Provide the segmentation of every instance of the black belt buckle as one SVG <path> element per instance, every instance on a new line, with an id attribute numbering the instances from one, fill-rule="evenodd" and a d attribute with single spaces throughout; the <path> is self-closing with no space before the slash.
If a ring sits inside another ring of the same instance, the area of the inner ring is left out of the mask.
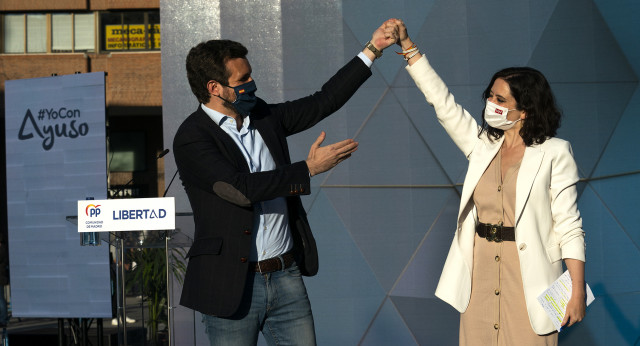
<path id="1" fill-rule="evenodd" d="M 503 241 L 502 236 L 502 231 L 503 227 L 502 224 L 495 225 L 491 224 L 490 227 L 488 234 L 486 236 L 487 241 L 491 242 L 492 241 L 498 243 Z"/>

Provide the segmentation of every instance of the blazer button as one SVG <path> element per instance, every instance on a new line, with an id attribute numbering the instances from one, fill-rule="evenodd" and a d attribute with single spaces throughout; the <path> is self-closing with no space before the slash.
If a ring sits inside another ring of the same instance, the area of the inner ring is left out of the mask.
<path id="1" fill-rule="evenodd" d="M 497 324 L 494 324 L 494 329 L 497 330 L 499 329 L 499 324 L 495 323 Z"/>
<path id="2" fill-rule="evenodd" d="M 251 235 L 251 231 L 247 230 L 245 230 L 244 233 L 246 235 Z"/>
<path id="3" fill-rule="evenodd" d="M 495 256 L 495 261 L 498 262 L 500 261 L 500 257 L 499 256 Z"/>
<path id="4" fill-rule="evenodd" d="M 500 294 L 500 290 L 496 289 L 495 291 L 495 295 L 499 295 Z"/>
<path id="5" fill-rule="evenodd" d="M 527 247 L 526 243 L 521 243 L 519 246 L 519 250 L 523 251 L 526 250 Z"/>
<path id="6" fill-rule="evenodd" d="M 245 263 L 249 260 L 245 257 L 241 257 L 240 259 L 241 263 Z"/>

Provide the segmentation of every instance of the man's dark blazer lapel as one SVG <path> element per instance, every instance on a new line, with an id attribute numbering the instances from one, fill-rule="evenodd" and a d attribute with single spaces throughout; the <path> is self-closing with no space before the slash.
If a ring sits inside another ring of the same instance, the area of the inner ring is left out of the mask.
<path id="1" fill-rule="evenodd" d="M 205 126 L 211 129 L 215 139 L 220 145 L 220 149 L 228 159 L 242 167 L 242 171 L 249 172 L 250 169 L 240 149 L 231 137 L 203 111 L 200 105 L 197 112 L 199 120 Z M 251 119 L 251 125 L 255 127 L 263 139 L 274 161 L 278 167 L 289 163 L 285 156 L 286 148 L 282 148 L 286 143 L 282 143 L 285 139 L 277 134 L 272 124 L 267 122 L 268 117 L 256 117 Z"/>
<path id="2" fill-rule="evenodd" d="M 258 118 L 254 119 L 253 118 L 251 123 L 256 129 L 260 134 L 272 157 L 277 167 L 281 166 L 288 163 L 288 161 L 285 157 L 283 145 L 287 144 L 280 141 L 286 141 L 286 138 L 281 138 L 275 131 L 273 124 L 269 123 L 265 118 Z"/>
<path id="3" fill-rule="evenodd" d="M 219 149 L 230 161 L 235 163 L 240 170 L 244 172 L 250 172 L 250 169 L 240 149 L 230 136 L 203 111 L 200 105 L 198 108 L 198 119 L 205 127 L 210 129 L 216 142 L 219 144 Z"/>

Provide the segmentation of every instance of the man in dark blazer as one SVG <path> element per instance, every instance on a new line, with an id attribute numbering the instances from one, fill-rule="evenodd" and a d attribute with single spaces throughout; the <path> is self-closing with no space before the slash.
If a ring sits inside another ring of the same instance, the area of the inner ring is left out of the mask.
<path id="1" fill-rule="evenodd" d="M 193 92 L 201 104 L 182 124 L 175 135 L 173 146 L 176 163 L 194 214 L 195 228 L 194 242 L 188 254 L 189 261 L 180 304 L 202 313 L 206 331 L 212 345 L 242 345 L 255 344 L 261 330 L 269 344 L 315 345 L 315 335 L 310 305 L 301 275 L 313 276 L 318 272 L 318 257 L 315 242 L 299 196 L 310 194 L 310 177 L 326 171 L 349 157 L 357 148 L 357 143 L 350 139 L 322 147 L 324 131 L 311 147 L 309 155 L 305 161 L 291 162 L 286 138 L 311 127 L 343 106 L 371 74 L 370 67 L 373 60 L 382 55 L 382 50 L 395 42 L 393 28 L 386 23 L 376 30 L 362 52 L 341 69 L 313 95 L 296 100 L 277 104 L 269 104 L 255 96 L 256 85 L 252 78 L 246 48 L 239 43 L 226 40 L 213 40 L 199 44 L 189 52 L 186 63 L 189 82 Z"/>

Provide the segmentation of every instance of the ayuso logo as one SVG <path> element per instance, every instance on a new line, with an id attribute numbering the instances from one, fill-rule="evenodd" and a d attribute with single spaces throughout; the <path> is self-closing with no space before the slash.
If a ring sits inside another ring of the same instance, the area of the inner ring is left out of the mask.
<path id="1" fill-rule="evenodd" d="M 98 217 L 99 213 L 100 215 L 101 210 L 99 209 L 100 205 L 89 204 L 86 208 L 85 211 L 86 215 L 90 217 Z"/>
<path id="2" fill-rule="evenodd" d="M 80 118 L 80 109 L 69 109 L 62 107 L 56 110 L 54 109 L 40 109 L 38 112 L 37 120 L 41 122 L 45 120 L 52 122 L 59 122 L 54 124 L 39 126 L 30 109 L 27 110 L 19 130 L 18 137 L 19 140 L 27 140 L 34 137 L 34 132 L 43 139 L 42 146 L 47 151 L 52 148 L 56 137 L 76 138 L 80 136 L 86 136 L 89 131 L 89 125 L 86 123 L 77 123 L 76 119 Z"/>

